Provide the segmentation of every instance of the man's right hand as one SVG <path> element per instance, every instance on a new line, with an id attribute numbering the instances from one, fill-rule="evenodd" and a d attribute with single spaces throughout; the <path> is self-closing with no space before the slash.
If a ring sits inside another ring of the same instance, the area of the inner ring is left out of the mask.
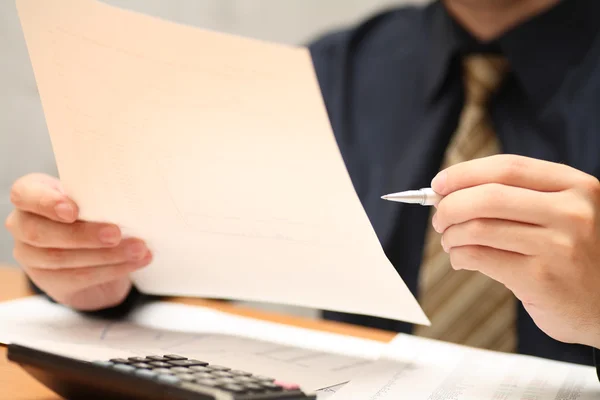
<path id="1" fill-rule="evenodd" d="M 60 182 L 55 178 L 41 174 L 31 174 L 16 180 L 11 191 L 11 200 L 16 209 L 6 219 L 6 227 L 15 238 L 14 257 L 34 283 L 55 301 L 79 310 L 98 310 L 118 305 L 125 299 L 132 287 L 130 273 L 149 264 L 152 256 L 144 242 L 138 239 L 123 239 L 119 228 L 115 225 L 86 222 L 78 220 L 79 209 L 76 203 L 62 192 Z"/>

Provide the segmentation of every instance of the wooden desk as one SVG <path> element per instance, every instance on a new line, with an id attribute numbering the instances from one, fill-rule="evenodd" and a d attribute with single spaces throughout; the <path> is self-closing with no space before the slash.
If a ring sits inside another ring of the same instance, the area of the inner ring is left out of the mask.
<path id="1" fill-rule="evenodd" d="M 175 298 L 170 301 L 192 305 L 198 305 L 210 307 L 224 312 L 302 327 L 387 342 L 394 337 L 394 333 L 327 321 L 321 321 L 254 310 L 250 308 L 209 300 Z M 6 360 L 6 347 L 0 346 L 0 400 L 58 400 L 59 398 L 25 373 L 18 367 Z M 0 266 L 0 301 L 12 300 L 28 296 L 32 294 L 28 288 L 24 275 L 17 268 L 9 268 Z"/>

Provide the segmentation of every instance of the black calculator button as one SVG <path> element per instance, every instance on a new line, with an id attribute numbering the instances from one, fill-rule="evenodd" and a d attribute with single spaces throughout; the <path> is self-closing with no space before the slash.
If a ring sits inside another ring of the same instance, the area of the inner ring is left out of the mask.
<path id="1" fill-rule="evenodd" d="M 195 372 L 209 372 L 213 371 L 211 369 L 204 366 L 198 365 L 193 366 L 189 367 L 189 370 L 191 370 Z"/>
<path id="2" fill-rule="evenodd" d="M 147 369 L 138 369 L 140 370 L 136 370 L 135 373 L 136 376 L 148 379 L 152 379 L 156 377 L 157 375 L 155 372 Z"/>
<path id="3" fill-rule="evenodd" d="M 208 368 L 209 368 L 216 371 L 229 371 L 232 369 L 227 367 L 218 365 L 209 365 Z"/>
<path id="4" fill-rule="evenodd" d="M 137 363 L 133 364 L 130 364 L 134 367 L 140 369 L 152 369 L 153 367 L 152 365 L 145 363 Z"/>
<path id="5" fill-rule="evenodd" d="M 217 370 L 213 372 L 212 371 L 212 375 L 220 378 L 229 378 L 235 376 L 230 373 L 226 371 L 218 370 Z"/>
<path id="6" fill-rule="evenodd" d="M 126 359 L 120 358 L 117 358 L 109 360 L 110 362 L 118 364 L 128 364 L 132 363 L 132 362 Z"/>
<path id="7" fill-rule="evenodd" d="M 134 363 L 141 363 L 149 361 L 144 357 L 129 357 L 128 360 L 129 362 Z"/>
<path id="8" fill-rule="evenodd" d="M 176 374 L 175 376 L 181 380 L 181 381 L 185 381 L 190 382 L 196 381 L 196 377 L 194 375 L 187 373 L 189 374 Z"/>
<path id="9" fill-rule="evenodd" d="M 151 355 L 152 356 L 147 356 L 146 359 L 150 361 L 169 361 L 169 358 L 167 358 L 163 356 Z"/>
<path id="10" fill-rule="evenodd" d="M 205 366 L 209 364 L 207 363 L 202 361 L 196 360 L 174 360 L 167 362 L 170 364 L 174 366 L 188 367 L 193 366 Z"/>
<path id="11" fill-rule="evenodd" d="M 223 385 L 222 388 L 227 391 L 237 393 L 241 393 L 245 392 L 245 390 L 242 386 L 234 384 L 226 384 L 228 385 Z"/>
<path id="12" fill-rule="evenodd" d="M 149 362 L 150 366 L 154 368 L 170 368 L 173 366 L 169 363 L 168 363 L 160 361 L 152 361 L 154 362 Z"/>
<path id="13" fill-rule="evenodd" d="M 157 381 L 161 383 L 172 384 L 176 384 L 180 382 L 180 379 L 177 377 L 173 375 L 166 375 L 162 374 L 164 375 L 158 375 L 157 380 Z"/>
<path id="14" fill-rule="evenodd" d="M 158 374 L 163 374 L 167 375 L 171 374 L 171 375 L 175 373 L 171 370 L 166 368 L 157 368 L 153 370 L 153 371 Z"/>
<path id="15" fill-rule="evenodd" d="M 191 373 L 190 368 L 180 367 L 174 367 L 169 369 L 174 373 L 178 374 L 179 373 Z"/>
<path id="16" fill-rule="evenodd" d="M 113 367 L 116 371 L 117 370 L 120 372 L 130 373 L 135 371 L 135 369 L 133 366 L 124 364 L 117 364 Z"/>
<path id="17" fill-rule="evenodd" d="M 252 376 L 252 373 L 240 370 L 232 370 L 230 371 L 229 371 L 232 375 L 239 376 Z"/>
<path id="18" fill-rule="evenodd" d="M 164 358 L 171 360 L 188 360 L 186 359 L 188 358 L 177 355 L 171 354 L 166 354 L 168 355 L 164 355 Z"/>

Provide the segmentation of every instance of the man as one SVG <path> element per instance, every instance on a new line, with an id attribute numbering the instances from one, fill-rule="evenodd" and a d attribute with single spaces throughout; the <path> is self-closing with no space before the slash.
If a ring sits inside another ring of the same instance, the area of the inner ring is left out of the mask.
<path id="1" fill-rule="evenodd" d="M 600 348 L 600 184 L 596 178 L 600 173 L 600 117 L 593 106 L 600 104 L 600 41 L 599 30 L 600 3 L 595 0 L 447 0 L 421 8 L 405 8 L 381 14 L 354 28 L 326 36 L 311 45 L 315 67 L 336 137 L 356 188 L 388 256 L 410 288 L 434 314 L 432 329 L 443 325 L 444 331 L 419 330 L 419 334 L 502 350 L 509 350 L 567 361 L 592 364 L 592 348 Z M 153 256 L 140 238 L 123 240 L 118 227 L 77 221 L 77 205 L 62 193 L 59 182 L 47 176 L 29 175 L 15 182 L 11 197 L 16 208 L 6 222 L 15 239 L 15 256 L 34 283 L 54 300 L 80 310 L 125 310 L 135 295 L 128 274 L 149 264 Z M 428 208 L 382 202 L 380 195 L 394 191 L 431 186 L 444 196 L 432 214 Z M 326 312 L 325 317 L 400 331 L 410 330 L 407 325 L 387 320 Z M 511 334 L 516 319 L 518 342 Z M 449 273 L 447 261 L 457 270 Z"/>

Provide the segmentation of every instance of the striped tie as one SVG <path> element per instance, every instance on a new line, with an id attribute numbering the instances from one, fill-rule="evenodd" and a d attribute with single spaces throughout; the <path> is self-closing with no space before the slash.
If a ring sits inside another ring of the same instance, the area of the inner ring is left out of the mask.
<path id="1" fill-rule="evenodd" d="M 420 302 L 424 310 L 431 320 L 431 327 L 415 327 L 415 335 L 437 339 L 476 347 L 509 352 L 514 352 L 516 345 L 516 301 L 512 293 L 503 285 L 478 272 L 460 270 L 456 271 L 452 270 L 448 255 L 444 252 L 440 242 L 440 235 L 433 230 L 429 221 L 425 250 L 420 279 Z M 442 168 L 464 161 L 496 154 L 499 150 L 498 142 L 487 109 L 487 104 L 490 97 L 498 88 L 509 68 L 504 58 L 496 56 L 484 55 L 468 56 L 463 63 L 465 90 L 465 103 L 459 122 L 458 127 L 447 148 Z"/>

